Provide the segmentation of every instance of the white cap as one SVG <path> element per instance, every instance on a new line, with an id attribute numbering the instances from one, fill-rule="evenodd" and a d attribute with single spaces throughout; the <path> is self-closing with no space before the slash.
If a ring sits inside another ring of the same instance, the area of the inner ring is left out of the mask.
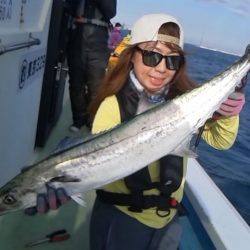
<path id="1" fill-rule="evenodd" d="M 143 16 L 138 20 L 136 22 L 133 27 L 131 31 L 131 39 L 129 43 L 131 45 L 143 42 L 161 40 L 174 43 L 183 48 L 184 40 L 184 36 L 182 27 L 178 21 L 173 17 L 169 15 L 165 14 L 149 14 Z M 177 24 L 179 26 L 180 30 L 180 39 L 176 38 L 172 36 L 162 35 L 158 35 L 159 28 L 165 23 L 169 23 L 167 22 L 173 22 Z"/>

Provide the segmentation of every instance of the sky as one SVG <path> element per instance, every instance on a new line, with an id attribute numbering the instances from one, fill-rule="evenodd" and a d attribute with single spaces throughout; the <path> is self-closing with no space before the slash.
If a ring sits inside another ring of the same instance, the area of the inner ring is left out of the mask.
<path id="1" fill-rule="evenodd" d="M 250 42 L 250 0 L 129 0 L 117 0 L 117 14 L 111 21 L 112 23 L 119 22 L 127 28 L 131 28 L 134 22 L 142 15 L 152 13 L 165 13 L 176 17 L 184 29 L 185 42 L 222 51 L 228 52 L 234 54 L 240 55 L 244 54 L 245 48 Z"/>

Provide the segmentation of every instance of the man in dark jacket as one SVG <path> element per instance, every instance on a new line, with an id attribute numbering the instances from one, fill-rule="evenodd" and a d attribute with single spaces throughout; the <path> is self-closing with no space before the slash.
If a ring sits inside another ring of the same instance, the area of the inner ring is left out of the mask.
<path id="1" fill-rule="evenodd" d="M 108 61 L 109 53 L 107 44 L 109 35 L 109 31 L 110 19 L 116 15 L 117 0 L 68 0 L 70 6 L 73 19 L 72 26 L 69 36 L 68 51 L 69 81 L 69 90 L 73 120 L 73 124 L 69 129 L 74 132 L 78 131 L 81 127 L 85 125 L 89 126 L 88 119 L 87 108 L 90 100 L 94 97 L 96 89 L 104 76 Z"/>

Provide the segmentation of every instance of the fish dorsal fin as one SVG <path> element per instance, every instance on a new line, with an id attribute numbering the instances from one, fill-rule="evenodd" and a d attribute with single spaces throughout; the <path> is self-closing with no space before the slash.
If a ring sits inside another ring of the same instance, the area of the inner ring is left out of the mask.
<path id="1" fill-rule="evenodd" d="M 190 135 L 190 136 L 186 138 L 182 141 L 179 144 L 172 152 L 171 150 L 171 154 L 184 157 L 185 156 L 191 158 L 197 158 L 198 156 L 196 151 L 191 142 L 192 138 L 190 138 L 194 135 Z"/>
<path id="2" fill-rule="evenodd" d="M 53 177 L 49 182 L 64 182 L 62 183 L 69 182 L 81 182 L 81 179 L 78 178 L 73 176 L 66 175 L 62 175 L 62 176 Z"/>

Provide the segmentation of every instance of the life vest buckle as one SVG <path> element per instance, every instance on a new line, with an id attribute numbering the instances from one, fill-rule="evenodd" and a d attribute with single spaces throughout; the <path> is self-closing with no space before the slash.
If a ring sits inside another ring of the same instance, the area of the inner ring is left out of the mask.
<path id="1" fill-rule="evenodd" d="M 131 195 L 131 205 L 132 206 L 128 207 L 128 210 L 133 212 L 137 212 L 139 213 L 143 211 L 144 204 L 144 200 L 143 193 L 142 191 L 135 191 L 137 192 L 132 192 Z"/>

